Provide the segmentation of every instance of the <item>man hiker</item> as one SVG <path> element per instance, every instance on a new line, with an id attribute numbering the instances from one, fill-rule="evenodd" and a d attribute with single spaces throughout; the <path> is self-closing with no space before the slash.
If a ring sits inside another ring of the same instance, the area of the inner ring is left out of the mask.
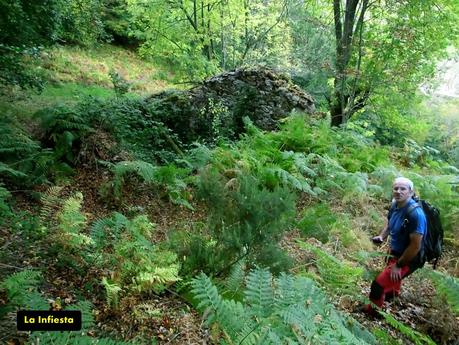
<path id="1" fill-rule="evenodd" d="M 369 315 L 376 316 L 378 315 L 373 305 L 382 308 L 385 298 L 397 297 L 400 293 L 402 279 L 408 276 L 423 265 L 424 248 L 423 241 L 427 233 L 427 228 L 426 217 L 421 207 L 419 207 L 413 198 L 414 194 L 414 187 L 412 181 L 403 177 L 399 177 L 394 180 L 393 187 L 393 202 L 389 211 L 386 224 L 380 235 L 373 237 L 373 242 L 380 244 L 390 235 L 390 255 L 385 268 L 376 278 L 372 283 L 369 297 L 372 303 L 363 306 L 361 310 Z"/>

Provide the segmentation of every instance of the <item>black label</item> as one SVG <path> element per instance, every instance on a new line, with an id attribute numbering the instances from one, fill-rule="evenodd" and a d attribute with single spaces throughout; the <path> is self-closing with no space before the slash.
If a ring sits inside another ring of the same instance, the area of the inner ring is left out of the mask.
<path id="1" fill-rule="evenodd" d="M 81 311 L 46 311 L 42 310 L 38 311 L 21 310 L 17 312 L 17 331 L 76 331 L 81 330 L 82 319 L 81 315 Z"/>

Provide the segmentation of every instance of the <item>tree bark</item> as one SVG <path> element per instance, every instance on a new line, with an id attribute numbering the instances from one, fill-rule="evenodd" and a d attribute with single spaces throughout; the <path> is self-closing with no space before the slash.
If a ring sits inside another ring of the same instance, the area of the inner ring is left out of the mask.
<path id="1" fill-rule="evenodd" d="M 336 51 L 336 61 L 334 87 L 331 105 L 330 104 L 331 122 L 331 126 L 338 126 L 345 123 L 355 111 L 353 104 L 355 100 L 355 85 L 353 90 L 347 90 L 347 82 L 351 80 L 348 75 L 354 44 L 354 38 L 358 29 L 361 35 L 363 28 L 363 22 L 366 11 L 368 7 L 368 0 L 345 0 L 344 19 L 343 21 L 342 16 L 341 0 L 334 0 L 333 4 L 335 29 Z M 360 61 L 355 68 L 360 69 Z M 360 39 L 359 44 L 362 44 Z"/>

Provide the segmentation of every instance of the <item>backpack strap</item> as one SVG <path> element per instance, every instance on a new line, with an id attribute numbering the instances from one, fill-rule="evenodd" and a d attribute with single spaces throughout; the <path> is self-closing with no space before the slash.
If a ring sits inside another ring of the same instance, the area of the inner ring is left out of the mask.
<path id="1" fill-rule="evenodd" d="M 416 208 L 421 207 L 422 209 L 422 206 L 418 203 L 420 202 L 415 202 L 417 203 L 412 204 L 407 210 L 405 214 L 405 217 L 403 225 L 406 229 L 408 227 L 409 221 L 408 216 L 410 216 Z"/>
<path id="2" fill-rule="evenodd" d="M 411 205 L 408 209 L 406 213 L 407 215 L 411 215 L 411 214 L 414 210 L 415 209 L 419 207 L 421 207 L 421 204 L 420 206 L 419 202 L 414 203 L 416 204 Z"/>

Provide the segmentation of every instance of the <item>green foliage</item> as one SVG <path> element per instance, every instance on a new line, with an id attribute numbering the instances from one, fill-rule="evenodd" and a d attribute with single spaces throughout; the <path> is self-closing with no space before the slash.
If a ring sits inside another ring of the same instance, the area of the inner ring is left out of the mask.
<path id="1" fill-rule="evenodd" d="M 75 332 L 34 332 L 27 343 L 31 345 L 38 343 L 45 345 L 57 345 L 55 344 L 64 345 L 96 345 L 126 345 L 137 344 L 134 342 L 128 342 L 119 340 L 115 340 L 108 338 L 97 338 L 86 335 L 82 335 Z"/>
<path id="2" fill-rule="evenodd" d="M 94 221 L 90 228 L 91 237 L 95 244 L 97 250 L 104 248 L 110 247 L 120 239 L 121 234 L 125 227 L 129 226 L 129 219 L 122 214 L 117 212 L 115 212 L 111 217 L 103 218 Z"/>
<path id="3" fill-rule="evenodd" d="M 307 209 L 303 212 L 303 216 L 298 225 L 299 229 L 308 237 L 313 237 L 319 240 L 323 243 L 328 242 L 330 229 L 337 220 L 337 216 L 333 214 L 330 208 L 327 204 L 323 203 Z"/>
<path id="4" fill-rule="evenodd" d="M 330 88 L 327 81 L 332 77 L 332 70 L 335 54 L 334 40 L 332 27 L 323 22 L 324 9 L 322 3 L 304 3 L 300 1 L 288 1 L 289 10 L 287 14 L 292 38 L 292 51 L 291 55 L 292 65 L 290 68 L 293 81 L 314 97 L 316 107 L 321 110 L 326 111 L 329 105 L 328 101 L 330 98 Z"/>
<path id="5" fill-rule="evenodd" d="M 128 1 L 127 9 L 132 21 L 131 34 L 143 43 L 139 52 L 144 56 L 153 57 L 157 60 L 174 66 L 174 72 L 178 74 L 183 78 L 196 80 L 213 74 L 219 69 L 230 69 L 240 65 L 266 62 L 272 65 L 282 64 L 287 58 L 287 53 L 290 47 L 289 28 L 286 24 L 285 19 L 287 11 L 285 5 L 281 2 L 265 3 L 259 1 L 242 3 L 237 1 L 231 1 L 211 6 L 204 1 L 186 2 L 173 1 L 165 3 L 155 4 L 136 1 Z"/>
<path id="6" fill-rule="evenodd" d="M 45 109 L 37 112 L 35 116 L 40 122 L 41 127 L 45 132 L 44 137 L 44 141 L 46 145 L 53 148 L 55 157 L 68 163 L 76 163 L 83 138 L 93 130 L 89 120 L 87 114 L 81 111 L 77 108 L 73 108 L 65 105 L 60 105 L 54 108 Z"/>
<path id="7" fill-rule="evenodd" d="M 17 85 L 23 88 L 30 87 L 39 91 L 43 89 L 44 79 L 41 71 L 32 68 L 33 64 L 41 59 L 40 52 L 43 47 L 63 41 L 70 43 L 86 45 L 92 45 L 102 38 L 104 34 L 104 29 L 100 19 L 101 0 L 72 0 L 68 1 L 50 0 L 29 1 L 25 0 L 14 0 L 1 2 L 0 7 L 0 86 Z"/>
<path id="8" fill-rule="evenodd" d="M 42 276 L 39 271 L 25 270 L 8 276 L 4 281 L 0 283 L 0 290 L 5 290 L 8 301 L 6 305 L 0 308 L 0 317 L 7 313 L 16 309 L 29 310 L 49 310 L 49 305 L 42 294 L 38 292 L 38 286 L 42 280 Z M 82 312 L 82 328 L 81 332 L 33 332 L 29 338 L 27 344 L 34 344 L 38 343 L 43 344 L 96 344 L 117 345 L 132 344 L 130 343 L 116 341 L 106 338 L 94 338 L 87 335 L 88 331 L 94 327 L 94 318 L 92 312 L 93 307 L 91 303 L 86 301 L 79 301 L 78 303 L 66 306 L 63 310 L 77 310 Z"/>
<path id="9" fill-rule="evenodd" d="M 114 195 L 117 199 L 121 197 L 121 191 L 122 187 L 125 182 L 125 176 L 129 177 L 131 174 L 135 174 L 141 177 L 146 183 L 150 183 L 154 181 L 154 178 L 157 167 L 149 163 L 142 161 L 123 161 L 113 165 L 112 170 L 114 174 L 114 177 L 112 182 Z"/>
<path id="10" fill-rule="evenodd" d="M 113 70 L 109 71 L 109 75 L 113 84 L 116 95 L 119 97 L 129 92 L 130 86 L 129 82 L 125 79 L 117 72 Z"/>
<path id="11" fill-rule="evenodd" d="M 105 277 L 103 277 L 101 282 L 105 289 L 106 293 L 106 301 L 108 306 L 116 310 L 119 306 L 119 295 L 122 290 L 122 288 L 116 284 L 111 282 Z"/>
<path id="12" fill-rule="evenodd" d="M 37 285 L 41 282 L 42 278 L 41 272 L 30 270 L 24 270 L 8 276 L 0 285 L 0 289 L 5 290 L 8 298 L 8 304 L 1 309 L 0 310 L 0 316 L 16 308 L 39 310 L 47 310 L 48 305 L 37 290 Z"/>
<path id="13" fill-rule="evenodd" d="M 304 344 L 310 342 L 321 344 L 343 343 L 350 344 L 375 344 L 376 341 L 372 335 L 362 329 L 355 320 L 348 319 L 335 310 L 323 294 L 310 279 L 283 274 L 278 278 L 273 278 L 267 269 L 255 269 L 248 274 L 242 302 L 223 298 L 207 276 L 202 274 L 192 281 L 194 296 L 199 303 L 197 308 L 206 313 L 207 323 L 217 325 L 222 333 L 221 344 L 277 344 L 287 342 L 291 344 Z"/>
<path id="14" fill-rule="evenodd" d="M 457 236 L 457 231 L 455 226 L 459 219 L 459 207 L 457 203 L 457 200 L 459 196 L 459 191 L 454 188 L 455 176 L 449 175 L 422 175 L 415 173 L 407 173 L 406 175 L 414 182 L 415 188 L 420 197 L 427 200 L 438 208 L 439 208 L 442 222 L 446 237 L 453 237 Z"/>
<path id="15" fill-rule="evenodd" d="M 333 199 L 337 197 L 351 203 L 359 203 L 368 202 L 369 196 L 380 192 L 379 187 L 370 183 L 367 173 L 358 171 L 360 169 L 370 172 L 382 165 L 388 165 L 387 149 L 373 143 L 359 134 L 355 133 L 351 130 L 340 130 L 332 129 L 323 121 L 306 121 L 303 116 L 297 115 L 290 117 L 278 132 L 265 133 L 254 127 L 250 122 L 246 122 L 246 130 L 248 134 L 234 147 L 217 150 L 213 158 L 214 165 L 225 174 L 253 174 L 259 178 L 265 186 L 271 189 L 277 186 L 287 187 L 317 197 Z"/>
<path id="16" fill-rule="evenodd" d="M 132 21 L 126 7 L 126 0 L 105 0 L 104 3 L 103 13 L 102 17 L 105 28 L 108 34 L 112 36 L 115 42 L 122 43 L 134 43 L 135 41 L 133 38 L 129 37 L 129 32 Z"/>
<path id="17" fill-rule="evenodd" d="M 64 201 L 62 208 L 56 215 L 58 223 L 58 232 L 53 237 L 55 236 L 55 240 L 61 245 L 64 250 L 77 251 L 93 244 L 92 239 L 83 233 L 86 225 L 86 216 L 81 211 L 83 199 L 82 193 L 78 192 L 75 195 L 70 197 Z"/>
<path id="18" fill-rule="evenodd" d="M 8 217 L 12 216 L 12 213 L 9 205 L 7 201 L 11 196 L 10 192 L 0 183 L 0 227 Z"/>
<path id="19" fill-rule="evenodd" d="M 397 320 L 389 314 L 380 311 L 380 312 L 388 323 L 390 325 L 399 331 L 405 336 L 407 337 L 417 345 L 427 344 L 429 345 L 433 345 L 437 344 L 429 337 L 415 330 L 401 322 Z"/>
<path id="20" fill-rule="evenodd" d="M 40 211 L 41 226 L 38 231 L 42 234 L 46 234 L 46 256 L 53 258 L 58 258 L 57 263 L 58 268 L 73 269 L 76 274 L 83 274 L 88 267 L 89 260 L 94 242 L 85 232 L 87 223 L 85 214 L 81 211 L 83 199 L 82 192 L 77 192 L 65 198 L 61 195 L 62 187 L 55 186 L 48 189 L 41 197 L 42 207 Z"/>
<path id="21" fill-rule="evenodd" d="M 60 39 L 66 43 L 83 45 L 84 46 L 90 46 L 95 44 L 105 38 L 106 36 L 101 16 L 102 15 L 103 1 L 101 0 L 71 0 L 59 4 L 61 6 L 59 15 L 61 20 L 58 34 Z"/>
<path id="22" fill-rule="evenodd" d="M 0 86 L 4 87 L 9 86 L 18 86 L 24 89 L 28 88 L 33 89 L 39 92 L 43 90 L 44 82 L 41 74 L 34 71 L 31 67 L 31 62 L 38 61 L 40 51 L 39 47 L 34 47 L 30 48 L 10 46 L 0 43 Z M 3 93 L 3 89 L 0 93 Z"/>
<path id="23" fill-rule="evenodd" d="M 336 293 L 345 293 L 358 296 L 361 292 L 357 283 L 362 277 L 363 271 L 360 267 L 356 267 L 327 253 L 326 252 L 307 243 L 306 242 L 298 241 L 299 245 L 303 248 L 315 254 L 315 262 L 320 274 L 319 281 L 327 288 Z"/>
<path id="24" fill-rule="evenodd" d="M 205 201 L 209 209 L 208 227 L 209 231 L 209 239 L 213 254 L 209 259 L 213 262 L 214 272 L 227 269 L 233 263 L 246 256 L 249 263 L 260 262 L 263 255 L 263 247 L 272 244 L 271 249 L 279 241 L 281 236 L 291 225 L 294 213 L 294 195 L 285 188 L 276 186 L 273 190 L 266 189 L 254 176 L 244 175 L 228 181 L 221 175 L 213 170 L 206 170 L 201 173 L 198 183 L 198 196 Z M 280 257 L 275 255 L 271 257 L 270 264 L 283 259 L 283 254 L 279 251 Z"/>
<path id="25" fill-rule="evenodd" d="M 170 201 L 175 204 L 184 206 L 190 209 L 193 209 L 192 205 L 188 202 L 189 194 L 187 190 L 187 185 L 184 179 L 188 173 L 188 170 L 179 168 L 174 165 L 160 166 L 155 166 L 149 163 L 142 161 L 123 161 L 111 166 L 114 174 L 114 178 L 110 184 L 112 187 L 115 199 L 121 199 L 122 195 L 122 187 L 125 183 L 126 178 L 129 178 L 136 175 L 142 178 L 143 181 L 148 185 L 158 185 L 164 189 Z"/>
<path id="26" fill-rule="evenodd" d="M 459 280 L 452 276 L 436 271 L 430 271 L 429 274 L 430 279 L 432 280 L 435 286 L 437 291 L 440 295 L 445 296 L 447 301 L 453 312 L 459 315 Z"/>
<path id="27" fill-rule="evenodd" d="M 160 293 L 169 285 L 179 280 L 178 271 L 177 256 L 172 252 L 161 249 L 153 244 L 150 239 L 154 226 L 145 215 L 140 215 L 130 220 L 116 212 L 113 216 L 96 221 L 92 227 L 92 237 L 97 247 L 102 253 L 93 258 L 93 262 L 101 268 L 113 270 L 113 279 L 103 278 L 102 283 L 107 291 L 107 300 L 110 305 L 116 308 L 122 291 L 134 293 L 151 292 Z"/>
<path id="28" fill-rule="evenodd" d="M 157 161 L 164 162 L 171 162 L 180 151 L 181 143 L 176 133 L 165 125 L 167 119 L 174 114 L 168 109 L 157 108 L 156 105 L 137 97 L 119 97 L 106 100 L 88 98 L 74 106 L 69 110 L 56 108 L 57 116 L 67 118 L 66 112 L 73 113 L 78 116 L 83 116 L 85 123 L 92 128 L 109 132 L 117 144 L 112 149 L 114 154 L 126 149 L 135 159 L 152 163 Z M 171 118 L 171 122 L 176 121 Z M 182 127 L 182 132 L 186 132 Z M 180 113 L 181 118 L 184 115 Z"/>
<path id="29" fill-rule="evenodd" d="M 28 187 L 32 185 L 45 182 L 47 175 L 47 169 L 52 168 L 52 155 L 50 151 L 41 149 L 40 145 L 35 141 L 20 127 L 12 119 L 4 118 L 0 124 L 0 179 L 22 186 Z"/>

